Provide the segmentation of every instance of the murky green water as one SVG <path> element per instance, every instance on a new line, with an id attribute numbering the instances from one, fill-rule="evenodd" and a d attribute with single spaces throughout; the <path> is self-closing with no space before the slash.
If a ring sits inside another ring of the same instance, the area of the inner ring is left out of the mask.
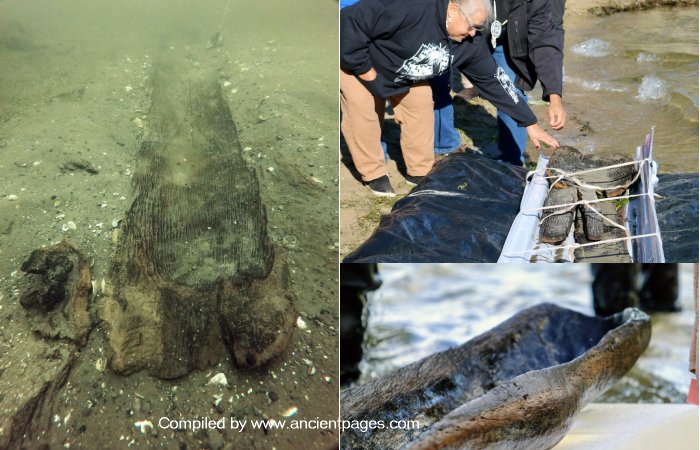
<path id="1" fill-rule="evenodd" d="M 651 126 L 657 127 L 654 154 L 662 172 L 697 172 L 698 160 L 698 7 L 684 8 L 660 8 L 651 10 L 616 14 L 607 17 L 583 16 L 567 16 L 565 20 L 564 99 L 569 119 L 567 127 L 556 135 L 562 143 L 583 149 L 588 145 L 603 153 L 618 152 L 629 155 L 641 143 Z M 537 107 L 540 116 L 544 118 L 545 108 Z"/>
<path id="2" fill-rule="evenodd" d="M 438 351 L 459 345 L 471 338 L 490 329 L 521 310 L 542 302 L 549 302 L 593 316 L 592 295 L 590 289 L 592 278 L 589 267 L 585 265 L 520 266 L 453 264 L 383 264 L 378 267 L 384 285 L 370 296 L 365 359 L 362 363 L 363 379 L 380 375 Z M 684 402 L 691 377 L 687 367 L 693 323 L 693 292 L 692 265 L 682 265 L 680 271 L 680 302 L 684 311 L 667 314 L 653 314 L 652 319 L 652 341 L 631 372 L 597 401 L 626 402 Z"/>
<path id="3" fill-rule="evenodd" d="M 226 413 L 276 416 L 290 406 L 298 407 L 298 417 L 334 418 L 337 413 L 337 341 L 333 327 L 337 322 L 338 179 L 337 162 L 337 1 L 253 2 L 242 0 L 122 0 L 2 0 L 0 8 L 0 250 L 0 343 L 15 339 L 0 355 L 0 368 L 20 362 L 30 351 L 47 344 L 31 336 L 18 301 L 23 275 L 18 269 L 33 249 L 65 239 L 75 242 L 90 259 L 93 280 L 104 283 L 124 216 L 133 201 L 132 176 L 138 170 L 136 156 L 148 119 L 153 70 L 159 61 L 176 62 L 177 72 L 168 75 L 187 79 L 194 71 L 216 76 L 233 117 L 246 161 L 257 173 L 267 216 L 267 227 L 278 257 L 287 262 L 296 308 L 309 324 L 309 333 L 298 335 L 286 355 L 267 369 L 289 374 L 275 377 L 268 371 L 230 375 L 231 385 L 241 389 L 248 382 L 274 390 L 275 403 L 251 397 Z M 71 434 L 70 448 L 110 448 L 123 436 L 134 435 L 133 420 L 116 401 L 131 395 L 137 384 L 141 396 L 162 385 L 149 377 L 138 379 L 95 371 L 95 361 L 106 350 L 102 329 L 94 332 L 68 382 L 79 394 L 63 393 L 57 413 L 62 416 L 89 400 L 93 404 L 105 389 L 127 394 L 113 397 L 101 411 L 74 422 L 75 430 L 85 423 L 88 432 Z M 314 432 L 282 436 L 226 436 L 242 448 L 330 446 L 335 437 Z M 199 392 L 198 374 L 179 380 L 178 408 L 182 414 L 206 415 L 211 411 L 211 397 Z M 10 387 L 26 398 L 19 381 L 0 374 L 0 390 Z M 0 391 L 0 421 L 6 420 L 11 396 Z M 53 446 L 64 446 L 60 432 L 45 437 Z M 139 434 L 136 444 L 148 449 L 157 445 Z M 161 432 L 164 447 L 178 446 L 177 440 Z M 75 170 L 75 162 L 87 161 L 95 171 Z M 299 354 L 316 365 L 312 377 Z M 190 446 L 203 446 L 199 435 Z M 153 415 L 164 403 L 153 405 Z"/>

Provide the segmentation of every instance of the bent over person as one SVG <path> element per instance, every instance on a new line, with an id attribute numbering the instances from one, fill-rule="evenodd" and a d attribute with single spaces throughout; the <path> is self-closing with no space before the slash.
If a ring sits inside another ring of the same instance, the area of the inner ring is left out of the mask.
<path id="1" fill-rule="evenodd" d="M 362 0 L 340 11 L 340 65 L 341 129 L 358 172 L 376 195 L 394 196 L 380 139 L 386 98 L 394 108 L 395 119 L 401 126 L 400 144 L 406 164 L 408 184 L 417 184 L 433 167 L 434 122 L 432 93 L 428 80 L 438 76 L 455 66 L 465 74 L 485 98 L 522 126 L 538 150 L 541 144 L 558 148 L 558 142 L 539 127 L 536 116 L 519 96 L 513 82 L 494 61 L 481 31 L 490 21 L 493 13 L 490 0 Z"/>

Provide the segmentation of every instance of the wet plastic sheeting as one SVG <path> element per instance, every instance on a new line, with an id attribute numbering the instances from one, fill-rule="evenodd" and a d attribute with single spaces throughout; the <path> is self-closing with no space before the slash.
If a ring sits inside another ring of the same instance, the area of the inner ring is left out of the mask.
<path id="1" fill-rule="evenodd" d="M 659 175 L 659 182 L 655 189 L 656 193 L 663 197 L 656 200 L 657 215 L 662 238 L 666 262 L 698 262 L 698 174 L 692 173 L 690 174 L 675 174 Z"/>
<path id="2" fill-rule="evenodd" d="M 525 169 L 516 167 L 473 153 L 451 154 L 438 162 L 426 179 L 407 196 L 396 203 L 390 214 L 382 217 L 379 225 L 367 241 L 345 258 L 345 262 L 496 262 L 518 210 L 524 186 Z M 655 202 L 662 237 L 666 262 L 698 262 L 698 174 L 669 174 L 660 176 L 655 192 L 663 197 Z"/>
<path id="3" fill-rule="evenodd" d="M 509 231 L 511 224 L 518 212 L 524 187 L 525 169 L 517 167 L 470 152 L 450 155 L 439 161 L 425 179 L 406 197 L 396 202 L 390 214 L 382 217 L 378 227 L 366 242 L 345 258 L 345 262 L 496 262 Z"/>

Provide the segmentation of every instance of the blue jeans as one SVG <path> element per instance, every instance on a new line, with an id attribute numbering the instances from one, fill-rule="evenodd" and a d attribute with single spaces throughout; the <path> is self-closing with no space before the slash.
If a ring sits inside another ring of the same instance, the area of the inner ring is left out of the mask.
<path id="1" fill-rule="evenodd" d="M 498 134 L 498 147 L 501 154 L 499 159 L 514 165 L 522 166 L 525 163 L 523 158 L 527 141 L 527 133 L 525 128 L 519 126 L 512 118 L 502 111 L 497 110 Z M 515 82 L 515 72 L 508 66 L 504 52 L 503 46 L 499 45 L 493 51 L 492 55 L 497 65 L 501 67 L 512 81 Z M 527 97 L 521 89 L 516 88 L 519 95 L 523 101 L 527 104 Z"/>
<path id="2" fill-rule="evenodd" d="M 455 129 L 454 122 L 454 112 L 452 104 L 452 98 L 450 94 L 451 88 L 450 83 L 451 69 L 439 76 L 429 80 L 433 95 L 435 123 L 434 128 L 434 154 L 444 154 L 454 151 L 460 147 L 461 143 L 459 132 Z"/>

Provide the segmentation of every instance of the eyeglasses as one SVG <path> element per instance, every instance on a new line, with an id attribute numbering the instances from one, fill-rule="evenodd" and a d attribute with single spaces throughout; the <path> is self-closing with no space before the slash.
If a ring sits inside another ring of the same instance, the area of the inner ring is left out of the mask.
<path id="1" fill-rule="evenodd" d="M 470 29 L 475 31 L 478 32 L 482 32 L 486 29 L 485 24 L 482 24 L 479 26 L 478 27 L 473 25 L 472 24 L 469 19 L 460 8 L 460 10 L 464 16 Z"/>
<path id="2" fill-rule="evenodd" d="M 486 28 L 484 23 L 478 26 L 474 26 L 469 19 L 469 18 L 460 5 L 456 2 L 454 2 L 458 7 L 461 13 L 465 19 L 469 28 L 469 30 L 473 30 L 476 32 L 483 32 L 485 28 Z"/>

